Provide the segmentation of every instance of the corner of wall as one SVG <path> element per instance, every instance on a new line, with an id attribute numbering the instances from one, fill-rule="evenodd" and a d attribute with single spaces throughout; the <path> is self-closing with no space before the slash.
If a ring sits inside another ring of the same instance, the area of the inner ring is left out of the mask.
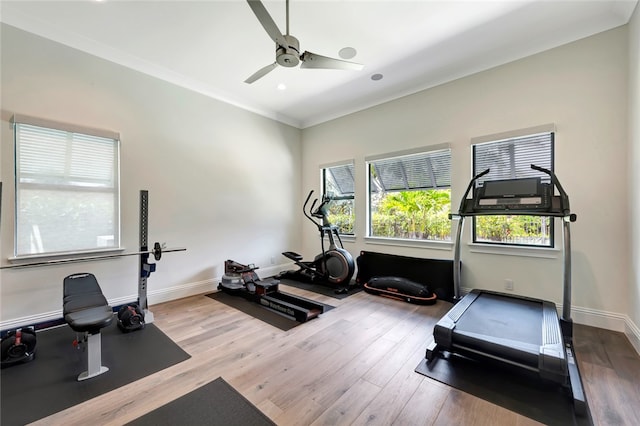
<path id="1" fill-rule="evenodd" d="M 636 218 L 640 217 L 640 124 L 637 119 L 640 112 L 640 5 L 637 5 L 628 23 L 628 52 L 629 74 L 628 124 L 629 168 L 629 187 L 630 207 L 628 223 L 631 231 L 630 244 L 629 287 L 629 318 L 626 325 L 625 333 L 636 350 L 640 353 L 640 265 L 634 259 L 640 259 L 640 221 Z"/>
<path id="2" fill-rule="evenodd" d="M 629 318 L 625 325 L 626 325 L 624 332 L 631 344 L 635 349 L 640 356 L 640 329 Z"/>

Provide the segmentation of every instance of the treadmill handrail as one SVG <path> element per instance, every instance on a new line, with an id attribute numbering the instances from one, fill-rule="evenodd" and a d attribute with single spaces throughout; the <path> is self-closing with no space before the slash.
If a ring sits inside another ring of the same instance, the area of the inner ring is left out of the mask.
<path id="1" fill-rule="evenodd" d="M 460 206 L 458 210 L 458 214 L 462 214 L 464 210 L 464 205 L 468 195 L 470 192 L 474 184 L 478 179 L 487 174 L 490 172 L 490 168 L 487 168 L 487 169 L 481 172 L 472 178 L 468 185 L 468 186 L 461 200 Z"/>

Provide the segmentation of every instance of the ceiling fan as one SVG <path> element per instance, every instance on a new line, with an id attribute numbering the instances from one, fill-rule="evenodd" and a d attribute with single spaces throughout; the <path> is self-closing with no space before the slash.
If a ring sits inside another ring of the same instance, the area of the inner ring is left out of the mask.
<path id="1" fill-rule="evenodd" d="M 286 0 L 286 35 L 283 35 L 273 20 L 260 0 L 247 0 L 250 7 L 268 34 L 276 44 L 276 61 L 273 63 L 262 68 L 245 80 L 245 83 L 250 84 L 263 77 L 279 65 L 286 67 L 296 67 L 299 63 L 302 68 L 353 70 L 361 70 L 364 65 L 356 63 L 328 57 L 316 54 L 306 51 L 300 54 L 299 43 L 298 39 L 289 34 L 289 0 Z"/>

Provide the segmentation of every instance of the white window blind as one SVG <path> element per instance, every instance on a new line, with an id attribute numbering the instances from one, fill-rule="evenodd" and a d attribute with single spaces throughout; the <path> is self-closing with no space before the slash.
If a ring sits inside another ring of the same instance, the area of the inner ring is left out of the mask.
<path id="1" fill-rule="evenodd" d="M 326 183 L 325 187 L 329 187 L 332 191 L 332 196 L 337 197 L 349 197 L 353 198 L 355 192 L 354 163 L 324 168 L 325 172 Z"/>
<path id="2" fill-rule="evenodd" d="M 70 132 L 64 125 L 26 119 L 22 122 L 14 118 L 16 185 L 16 199 L 15 256 L 77 252 L 119 247 L 119 137 L 115 134 L 87 129 L 86 133 L 74 126 Z"/>
<path id="3" fill-rule="evenodd" d="M 372 180 L 371 191 L 376 192 L 380 191 L 385 192 L 445 188 L 449 188 L 451 183 L 451 158 L 450 149 L 421 153 L 391 158 L 381 159 L 370 162 L 370 173 Z"/>
<path id="4" fill-rule="evenodd" d="M 499 180 L 541 176 L 548 181 L 548 177 L 530 168 L 531 163 L 553 171 L 553 132 L 546 132 L 540 134 L 518 137 L 497 141 L 473 145 L 474 157 L 474 175 L 490 168 L 490 173 L 484 176 L 477 181 L 476 185 L 480 187 L 485 180 Z"/>

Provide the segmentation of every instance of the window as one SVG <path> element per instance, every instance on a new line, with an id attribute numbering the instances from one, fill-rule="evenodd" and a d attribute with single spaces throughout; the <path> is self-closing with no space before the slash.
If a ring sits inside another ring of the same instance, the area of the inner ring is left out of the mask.
<path id="1" fill-rule="evenodd" d="M 330 222 L 337 227 L 339 234 L 354 234 L 355 212 L 355 192 L 354 167 L 353 163 L 345 164 L 327 167 L 322 168 L 322 193 L 330 198 L 331 200 L 328 206 L 328 217 Z"/>
<path id="2" fill-rule="evenodd" d="M 16 209 L 15 244 L 14 253 L 16 257 L 40 254 L 52 254 L 100 250 L 119 247 L 120 241 L 119 204 L 119 135 L 112 132 L 88 129 L 31 118 L 14 116 L 13 120 L 15 143 Z"/>
<path id="3" fill-rule="evenodd" d="M 434 150 L 409 153 L 403 153 L 368 159 L 367 164 L 369 176 L 368 204 L 369 210 L 368 220 L 369 236 L 399 239 L 443 241 L 451 240 L 451 222 L 448 216 L 451 209 L 450 195 L 451 175 L 451 153 L 449 148 L 441 146 Z"/>
<path id="4" fill-rule="evenodd" d="M 476 182 L 475 190 L 488 180 L 498 180 L 541 176 L 544 182 L 550 182 L 549 176 L 530 168 L 531 163 L 553 171 L 553 153 L 554 133 L 550 131 L 473 144 L 473 170 L 474 176 L 484 170 L 490 169 L 490 173 L 484 176 Z M 550 217 L 530 216 L 508 216 L 484 216 L 474 217 L 473 226 L 473 242 L 495 244 L 532 246 L 553 247 L 553 221 Z"/>

